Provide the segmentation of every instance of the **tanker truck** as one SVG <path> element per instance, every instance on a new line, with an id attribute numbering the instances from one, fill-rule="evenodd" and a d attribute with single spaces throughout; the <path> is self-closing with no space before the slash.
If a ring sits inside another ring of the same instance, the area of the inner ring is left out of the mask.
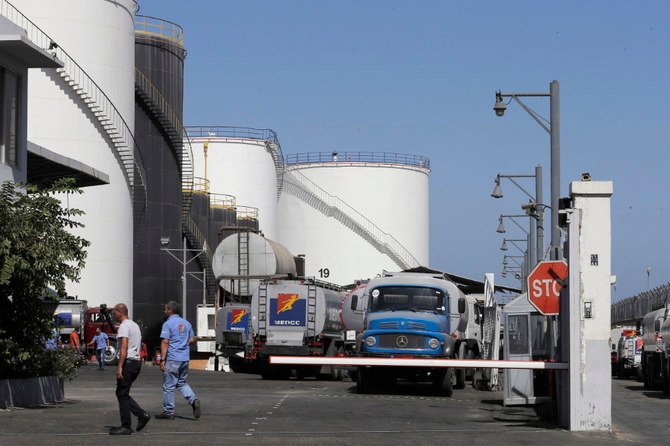
<path id="1" fill-rule="evenodd" d="M 454 283 L 441 274 L 405 272 L 393 273 L 385 272 L 383 277 L 373 279 L 367 284 L 363 299 L 351 299 L 351 309 L 365 313 L 363 332 L 357 336 L 356 351 L 358 356 L 392 358 L 392 357 L 437 359 L 456 358 L 461 344 L 467 345 L 465 334 L 469 327 L 469 321 L 476 319 L 475 298 L 468 298 Z M 465 375 L 450 368 L 435 368 L 363 366 L 358 368 L 357 385 L 359 393 L 369 393 L 377 387 L 394 385 L 398 378 L 420 381 L 428 381 L 446 396 L 451 396 L 453 387 L 464 387 Z"/>
<path id="2" fill-rule="evenodd" d="M 253 293 L 251 303 L 251 339 L 247 346 L 245 357 L 246 361 L 257 365 L 262 379 L 287 379 L 291 376 L 292 366 L 269 365 L 269 356 L 330 356 L 343 355 L 347 344 L 340 314 L 345 294 L 343 287 L 309 278 L 302 279 L 275 279 L 262 281 Z M 296 366 L 295 371 L 299 380 L 308 376 L 330 375 L 332 379 L 341 379 L 343 370 L 330 366 Z"/>
<path id="3" fill-rule="evenodd" d="M 661 327 L 666 317 L 666 308 L 662 308 L 648 313 L 643 317 L 642 328 L 643 349 L 641 360 L 641 371 L 644 387 L 650 389 L 659 388 L 662 382 L 663 362 L 663 354 L 665 348 L 661 334 Z"/>
<path id="4" fill-rule="evenodd" d="M 245 360 L 245 352 L 250 330 L 250 304 L 230 303 L 219 309 L 216 315 L 216 327 L 215 331 L 216 345 L 216 354 L 228 359 L 230 367 L 233 372 L 240 373 L 250 371 L 248 365 Z"/>

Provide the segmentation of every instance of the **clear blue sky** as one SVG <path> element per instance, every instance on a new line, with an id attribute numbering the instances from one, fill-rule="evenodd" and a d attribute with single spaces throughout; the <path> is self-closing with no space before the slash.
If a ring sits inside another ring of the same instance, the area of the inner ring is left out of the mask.
<path id="1" fill-rule="evenodd" d="M 184 28 L 187 48 L 184 115 L 186 125 L 231 125 L 275 129 L 285 153 L 312 151 L 384 151 L 425 155 L 431 159 L 430 200 L 431 267 L 477 278 L 495 271 L 497 283 L 519 284 L 500 277 L 502 236 L 495 231 L 499 214 L 517 214 L 526 197 L 509 182 L 503 183 L 504 199 L 490 199 L 496 174 L 530 174 L 538 163 L 544 167 L 545 202 L 549 202 L 549 135 L 519 107 L 511 103 L 504 118 L 497 118 L 492 111 L 495 91 L 522 92 L 548 92 L 550 80 L 559 80 L 561 109 L 562 197 L 568 194 L 568 183 L 588 170 L 594 180 L 613 180 L 615 193 L 612 200 L 613 236 L 613 272 L 618 278 L 618 300 L 647 289 L 647 267 L 652 267 L 651 287 L 670 282 L 670 207 L 668 187 L 670 160 L 670 1 L 653 1 L 460 1 L 306 1 L 140 0 L 140 13 L 176 22 Z M 549 110 L 547 97 L 525 101 L 548 120 Z M 523 234 L 509 223 L 507 237 L 520 238 Z M 532 179 L 523 184 L 532 193 Z"/>

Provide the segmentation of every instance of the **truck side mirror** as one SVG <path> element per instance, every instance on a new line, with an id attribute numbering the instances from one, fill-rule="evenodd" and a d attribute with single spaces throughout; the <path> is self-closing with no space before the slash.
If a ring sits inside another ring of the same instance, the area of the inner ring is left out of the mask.
<path id="1" fill-rule="evenodd" d="M 465 309 L 466 307 L 465 302 L 465 298 L 460 297 L 458 301 L 458 312 L 461 314 L 465 313 Z"/>
<path id="2" fill-rule="evenodd" d="M 656 332 L 660 332 L 661 328 L 661 321 L 660 319 L 656 319 L 654 323 L 654 328 Z"/>
<path id="3" fill-rule="evenodd" d="M 353 297 L 352 295 L 351 303 L 350 308 L 351 306 L 351 310 L 356 311 L 358 303 L 358 295 L 354 295 Z"/>

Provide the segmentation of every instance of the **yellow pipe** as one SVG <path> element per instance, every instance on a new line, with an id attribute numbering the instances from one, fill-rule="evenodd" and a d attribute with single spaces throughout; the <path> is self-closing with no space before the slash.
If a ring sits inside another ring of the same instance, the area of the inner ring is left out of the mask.
<path id="1" fill-rule="evenodd" d="M 209 141 L 204 141 L 203 145 L 204 153 L 204 176 L 206 188 L 206 192 L 209 193 L 208 170 L 208 147 Z"/>

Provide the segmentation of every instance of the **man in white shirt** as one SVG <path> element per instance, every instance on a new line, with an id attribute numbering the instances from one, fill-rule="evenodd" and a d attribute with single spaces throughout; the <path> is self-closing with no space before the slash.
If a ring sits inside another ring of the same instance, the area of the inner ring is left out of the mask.
<path id="1" fill-rule="evenodd" d="M 140 351 L 141 347 L 141 332 L 138 325 L 128 318 L 128 310 L 125 304 L 120 303 L 114 307 L 113 312 L 115 319 L 120 322 L 117 334 L 117 346 L 119 350 L 119 359 L 117 369 L 117 383 L 116 394 L 118 401 L 121 420 L 121 426 L 110 430 L 110 435 L 128 435 L 132 434 L 131 423 L 131 413 L 138 417 L 136 431 L 141 431 L 152 417 L 138 405 L 130 395 L 131 386 L 141 371 Z"/>

